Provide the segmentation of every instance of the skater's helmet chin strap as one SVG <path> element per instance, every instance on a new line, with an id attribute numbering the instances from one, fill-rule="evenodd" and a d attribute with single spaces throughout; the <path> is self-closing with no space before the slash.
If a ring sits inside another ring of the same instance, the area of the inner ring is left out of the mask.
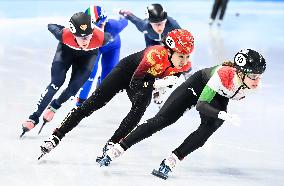
<path id="1" fill-rule="evenodd" d="M 244 81 L 246 74 L 238 70 L 237 69 L 237 74 L 238 76 L 241 80 L 243 84 L 244 88 L 246 88 L 250 89 L 246 84 Z M 243 76 L 244 77 L 240 77 L 239 74 L 242 74 Z"/>

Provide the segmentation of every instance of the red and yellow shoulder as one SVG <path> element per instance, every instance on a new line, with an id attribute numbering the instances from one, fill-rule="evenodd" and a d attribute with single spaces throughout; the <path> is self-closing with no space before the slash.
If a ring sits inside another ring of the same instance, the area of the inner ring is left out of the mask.
<path id="1" fill-rule="evenodd" d="M 164 47 L 160 45 L 154 45 L 156 46 L 152 46 L 147 49 L 146 54 L 146 59 L 149 63 L 153 65 L 157 63 L 159 63 L 165 60 L 166 59 L 168 59 L 168 50 Z"/>

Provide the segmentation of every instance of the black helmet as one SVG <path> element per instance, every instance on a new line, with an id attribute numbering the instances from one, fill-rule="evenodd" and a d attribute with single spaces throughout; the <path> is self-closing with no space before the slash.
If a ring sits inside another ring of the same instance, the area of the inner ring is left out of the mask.
<path id="1" fill-rule="evenodd" d="M 70 19 L 69 24 L 69 28 L 72 33 L 76 36 L 81 37 L 91 34 L 93 30 L 91 27 L 91 16 L 86 14 L 83 12 L 77 12 L 79 13 L 75 13 Z"/>
<path id="2" fill-rule="evenodd" d="M 167 20 L 167 12 L 164 11 L 163 7 L 159 4 L 151 4 L 151 5 L 147 7 L 147 11 L 146 14 L 147 12 L 149 22 L 153 23 L 157 23 L 165 20 L 166 18 Z"/>
<path id="3" fill-rule="evenodd" d="M 244 49 L 237 53 L 234 58 L 234 63 L 237 69 L 246 74 L 246 73 L 261 74 L 265 71 L 266 67 L 266 62 L 262 55 L 255 51 L 251 49 Z"/>

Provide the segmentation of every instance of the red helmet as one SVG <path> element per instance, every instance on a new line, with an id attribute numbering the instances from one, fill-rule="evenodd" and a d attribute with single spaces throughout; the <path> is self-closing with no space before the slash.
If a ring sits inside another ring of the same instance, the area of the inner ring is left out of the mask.
<path id="1" fill-rule="evenodd" d="M 165 46 L 176 52 L 183 54 L 189 54 L 193 51 L 194 47 L 194 39 L 191 33 L 188 31 L 184 29 L 175 29 L 168 33 L 166 37 L 164 38 L 164 42 Z"/>

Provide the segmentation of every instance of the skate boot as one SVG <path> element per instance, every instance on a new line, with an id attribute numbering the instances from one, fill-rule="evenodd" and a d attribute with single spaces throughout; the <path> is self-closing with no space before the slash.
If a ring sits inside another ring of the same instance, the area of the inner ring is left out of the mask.
<path id="1" fill-rule="evenodd" d="M 153 175 L 166 180 L 168 177 L 168 173 L 172 171 L 176 164 L 178 160 L 177 156 L 175 154 L 171 154 L 170 156 L 162 161 L 160 165 L 160 168 L 157 170 L 154 169 L 152 172 Z"/>
<path id="2" fill-rule="evenodd" d="M 22 133 L 20 136 L 20 138 L 27 132 L 34 128 L 35 126 L 36 125 L 34 120 L 28 119 L 30 120 L 26 120 L 22 125 L 23 132 Z"/>
<path id="3" fill-rule="evenodd" d="M 114 159 L 122 155 L 124 151 L 124 149 L 119 145 L 121 144 L 116 144 L 108 150 L 106 151 L 105 155 L 98 163 L 100 167 L 105 166 L 109 166 L 110 162 Z"/>
<path id="4" fill-rule="evenodd" d="M 214 22 L 214 19 L 210 19 L 208 23 L 210 27 L 211 26 L 212 26 Z"/>
<path id="5" fill-rule="evenodd" d="M 40 146 L 41 150 L 41 154 L 39 158 L 37 159 L 39 160 L 46 154 L 50 152 L 52 150 L 58 145 L 61 140 L 60 137 L 59 137 L 54 133 L 47 139 L 49 140 L 44 141 L 44 144 Z"/>
<path id="6" fill-rule="evenodd" d="M 56 109 L 51 106 L 49 106 L 45 111 L 44 116 L 43 114 L 43 118 L 46 122 L 50 122 L 53 118 L 55 114 L 57 109 Z"/>
<path id="7" fill-rule="evenodd" d="M 105 145 L 102 150 L 102 154 L 99 156 L 97 156 L 96 161 L 98 164 L 105 156 L 107 151 L 114 146 L 114 143 L 110 141 L 108 141 Z"/>
<path id="8" fill-rule="evenodd" d="M 217 22 L 217 26 L 220 27 L 221 27 L 222 23 L 222 20 L 218 20 Z"/>
<path id="9" fill-rule="evenodd" d="M 78 97 L 77 99 L 76 106 L 79 107 L 81 106 L 86 99 L 82 99 Z"/>
<path id="10" fill-rule="evenodd" d="M 40 134 L 42 130 L 46 123 L 51 121 L 53 118 L 57 109 L 53 108 L 55 107 L 49 106 L 45 111 L 44 115 L 43 116 L 43 123 L 39 131 L 38 130 L 38 134 Z"/>

